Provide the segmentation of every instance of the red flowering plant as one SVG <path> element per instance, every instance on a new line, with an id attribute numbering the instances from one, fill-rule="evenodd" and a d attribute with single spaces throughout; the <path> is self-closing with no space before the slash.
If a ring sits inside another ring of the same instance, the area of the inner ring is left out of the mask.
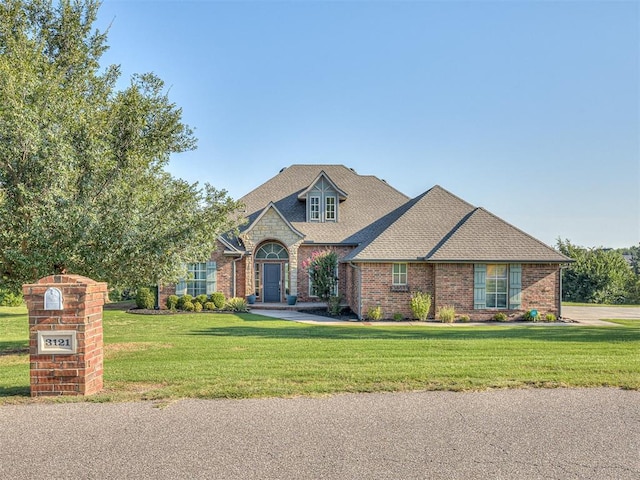
<path id="1" fill-rule="evenodd" d="M 327 302 L 335 293 L 338 280 L 337 269 L 338 256 L 333 250 L 325 250 L 323 251 L 315 251 L 306 259 L 302 263 L 302 268 L 308 272 L 314 294 L 318 296 L 323 301 Z"/>

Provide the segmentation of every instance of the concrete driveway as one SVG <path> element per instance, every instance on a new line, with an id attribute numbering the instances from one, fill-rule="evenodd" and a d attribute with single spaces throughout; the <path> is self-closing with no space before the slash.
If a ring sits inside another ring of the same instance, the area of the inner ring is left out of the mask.
<path id="1" fill-rule="evenodd" d="M 217 479 L 285 480 L 424 479 L 557 479 L 639 480 L 640 474 L 640 392 L 596 387 L 592 389 L 527 389 L 478 392 L 429 392 L 341 395 L 316 398 L 245 400 L 184 400 L 168 404 L 140 403 L 104 404 L 89 403 L 6 405 L 0 408 L 0 478 L 14 480 L 65 479 Z"/>
<path id="2" fill-rule="evenodd" d="M 610 325 L 610 322 L 600 322 L 606 319 L 627 319 L 640 321 L 640 307 L 599 306 L 562 306 L 562 314 L 563 318 L 568 318 L 583 324 L 600 324 L 604 323 Z"/>

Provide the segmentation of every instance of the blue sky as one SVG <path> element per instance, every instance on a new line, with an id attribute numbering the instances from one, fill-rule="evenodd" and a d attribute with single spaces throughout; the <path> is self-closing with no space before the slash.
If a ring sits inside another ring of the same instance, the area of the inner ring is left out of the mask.
<path id="1" fill-rule="evenodd" d="M 125 83 L 133 73 L 153 72 L 166 82 L 170 99 L 182 108 L 184 121 L 195 129 L 199 149 L 172 157 L 169 172 L 192 182 L 207 182 L 238 199 L 291 164 L 344 164 L 362 174 L 377 176 L 412 198 L 438 184 L 476 206 L 481 206 L 551 246 L 559 237 L 584 246 L 626 247 L 640 243 L 640 2 L 632 1 L 274 1 L 148 1 L 103 0 L 97 28 L 110 27 L 104 64 L 120 64 Z"/>

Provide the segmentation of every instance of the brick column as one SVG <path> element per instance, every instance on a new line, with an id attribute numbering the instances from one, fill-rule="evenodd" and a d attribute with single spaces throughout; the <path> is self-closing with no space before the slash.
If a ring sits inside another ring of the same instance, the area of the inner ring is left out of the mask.
<path id="1" fill-rule="evenodd" d="M 31 396 L 89 395 L 99 392 L 103 387 L 103 344 L 102 311 L 107 292 L 107 284 L 94 281 L 81 275 L 50 275 L 33 284 L 23 285 L 23 293 L 29 313 L 30 347 L 30 374 Z"/>

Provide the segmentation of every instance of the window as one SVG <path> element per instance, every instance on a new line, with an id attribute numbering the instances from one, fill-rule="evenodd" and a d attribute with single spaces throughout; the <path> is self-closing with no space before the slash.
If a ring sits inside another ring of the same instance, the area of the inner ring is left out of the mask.
<path id="1" fill-rule="evenodd" d="M 522 264 L 474 264 L 474 309 L 506 309 L 517 310 L 521 308 L 522 304 Z"/>
<path id="2" fill-rule="evenodd" d="M 255 254 L 255 259 L 267 259 L 272 260 L 287 259 L 289 258 L 287 250 L 281 245 L 277 243 L 271 242 L 272 243 L 267 243 L 258 248 Z"/>
<path id="3" fill-rule="evenodd" d="M 403 285 L 407 284 L 407 263 L 393 263 L 392 285 L 396 286 Z"/>
<path id="4" fill-rule="evenodd" d="M 311 198 L 310 196 L 310 221 L 319 221 L 320 219 L 320 197 L 316 196 L 312 196 Z"/>
<path id="5" fill-rule="evenodd" d="M 176 295 L 181 296 L 185 294 L 189 294 L 193 296 L 204 294 L 208 295 L 216 291 L 217 279 L 217 265 L 215 261 L 207 261 L 187 264 L 187 278 L 179 281 L 176 286 Z"/>
<path id="6" fill-rule="evenodd" d="M 206 284 L 207 265 L 205 261 L 198 263 L 192 263 L 188 265 L 188 270 L 189 274 L 187 280 L 187 288 L 186 293 L 195 297 L 195 296 L 207 293 Z"/>
<path id="7" fill-rule="evenodd" d="M 336 198 L 332 196 L 328 196 L 325 200 L 326 204 L 325 213 L 325 219 L 328 220 L 335 221 L 336 217 Z"/>
<path id="8" fill-rule="evenodd" d="M 486 265 L 486 308 L 507 309 L 508 287 L 508 282 L 507 265 Z"/>

